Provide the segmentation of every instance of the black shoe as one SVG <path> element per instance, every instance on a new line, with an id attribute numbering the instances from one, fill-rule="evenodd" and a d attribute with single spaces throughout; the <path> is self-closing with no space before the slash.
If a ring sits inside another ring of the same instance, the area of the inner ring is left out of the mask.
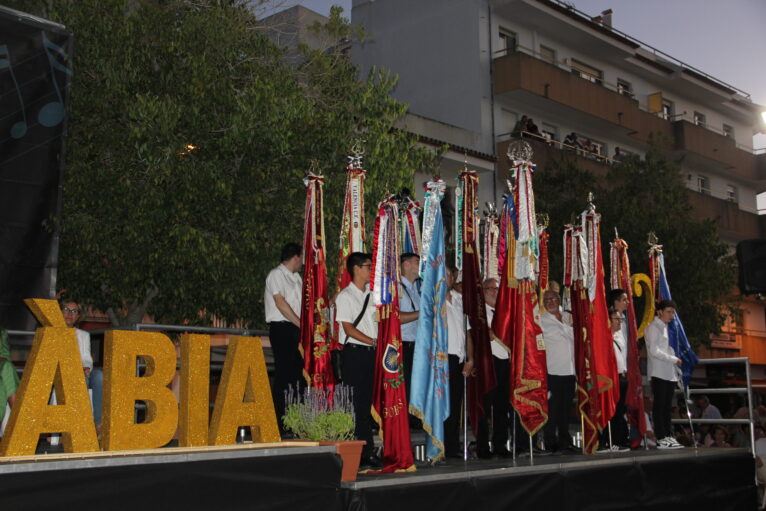
<path id="1" fill-rule="evenodd" d="M 510 458 L 513 456 L 512 453 L 508 449 L 504 447 L 500 447 L 500 448 L 495 449 L 494 454 L 499 457 L 502 458 Z"/>
<path id="2" fill-rule="evenodd" d="M 383 465 L 380 459 L 375 456 L 371 456 L 366 458 L 362 458 L 360 462 L 359 471 L 370 470 L 377 470 L 382 469 Z"/>
<path id="3" fill-rule="evenodd" d="M 490 459 L 493 457 L 492 453 L 489 448 L 485 446 L 486 447 L 481 447 L 477 448 L 476 454 L 479 459 Z"/>
<path id="4" fill-rule="evenodd" d="M 561 450 L 562 454 L 569 455 L 575 455 L 582 454 L 582 449 L 579 448 L 573 445 L 570 445 Z"/>

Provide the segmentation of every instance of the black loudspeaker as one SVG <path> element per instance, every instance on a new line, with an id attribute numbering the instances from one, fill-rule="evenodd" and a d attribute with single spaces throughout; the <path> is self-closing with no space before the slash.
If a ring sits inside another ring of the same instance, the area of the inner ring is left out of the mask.
<path id="1" fill-rule="evenodd" d="M 766 294 L 766 238 L 745 240 L 738 243 L 736 251 L 737 257 L 739 264 L 739 285 L 740 289 L 743 294 Z"/>

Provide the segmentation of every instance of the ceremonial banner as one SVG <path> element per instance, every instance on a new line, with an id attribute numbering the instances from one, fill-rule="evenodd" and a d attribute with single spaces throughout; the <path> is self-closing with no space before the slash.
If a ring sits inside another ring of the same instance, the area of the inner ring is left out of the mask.
<path id="1" fill-rule="evenodd" d="M 379 314 L 378 333 L 372 404 L 372 416 L 379 426 L 379 433 L 383 441 L 383 468 L 380 472 L 415 471 L 410 438 L 407 395 L 401 362 L 403 358 L 398 293 L 399 263 L 398 210 L 395 201 L 390 199 L 380 204 L 376 221 L 373 254 L 374 267 L 371 292 Z"/>
<path id="2" fill-rule="evenodd" d="M 611 271 L 610 280 L 612 289 L 622 289 L 628 297 L 628 307 L 626 311 L 626 318 L 628 330 L 627 377 L 628 381 L 627 394 L 625 400 L 628 411 L 627 415 L 630 423 L 637 429 L 642 437 L 646 434 L 647 429 L 644 405 L 644 399 L 640 361 L 636 316 L 635 312 L 628 254 L 628 245 L 623 239 L 616 237 L 610 248 Z"/>
<path id="3" fill-rule="evenodd" d="M 500 220 L 498 251 L 499 276 L 498 280 L 499 286 L 493 322 L 491 326 L 491 336 L 510 351 L 513 340 L 513 316 L 515 305 L 517 281 L 514 275 L 514 260 L 512 256 L 508 258 L 508 254 L 515 254 L 515 230 L 514 226 L 515 210 L 513 194 L 506 194 Z"/>
<path id="4" fill-rule="evenodd" d="M 419 203 L 408 197 L 401 213 L 399 223 L 401 224 L 400 253 L 413 253 L 419 255 L 421 251 L 420 230 L 418 219 L 419 213 L 421 209 Z"/>
<path id="5" fill-rule="evenodd" d="M 304 360 L 303 373 L 308 385 L 321 389 L 328 388 L 332 389 L 335 383 L 330 356 L 330 338 L 328 330 L 329 304 L 327 273 L 325 259 L 325 240 L 323 214 L 323 177 L 310 173 L 306 179 L 307 193 L 305 212 L 304 241 L 303 249 L 304 263 L 303 284 L 300 321 L 300 340 L 299 349 Z"/>
<path id="6" fill-rule="evenodd" d="M 462 218 L 462 243 L 461 247 L 463 266 L 463 312 L 467 316 L 471 327 L 470 334 L 473 342 L 474 374 L 468 378 L 468 416 L 474 433 L 478 432 L 479 421 L 484 415 L 484 396 L 497 385 L 490 343 L 489 329 L 486 320 L 487 316 L 482 285 L 482 277 L 479 270 L 478 237 L 479 232 L 476 211 L 478 204 L 477 196 L 478 177 L 475 171 L 462 171 L 459 176 L 462 192 L 462 208 L 455 213 Z"/>
<path id="7" fill-rule="evenodd" d="M 491 212 L 486 217 L 484 223 L 484 236 L 482 266 L 482 274 L 484 279 L 494 279 L 499 282 L 498 245 L 500 232 L 499 229 L 499 222 L 495 212 Z"/>
<path id="8" fill-rule="evenodd" d="M 677 357 L 682 360 L 681 377 L 684 386 L 688 387 L 694 367 L 698 364 L 698 358 L 692 348 L 686 334 L 678 313 L 676 313 L 673 319 L 668 325 L 669 344 L 673 349 Z M 653 245 L 649 251 L 651 276 L 655 291 L 655 295 L 659 300 L 672 300 L 664 263 L 664 254 L 660 245 Z"/>
<path id="9" fill-rule="evenodd" d="M 423 251 L 421 255 L 421 277 L 423 281 L 421 289 L 421 306 L 417 329 L 412 375 L 411 402 L 408 411 L 422 420 L 424 429 L 428 435 L 426 439 L 426 454 L 433 464 L 444 457 L 444 421 L 450 414 L 449 396 L 448 338 L 447 333 L 446 302 L 447 287 L 446 282 L 445 247 L 440 201 L 443 197 L 446 187 L 444 181 L 440 180 L 436 182 L 429 182 L 425 198 L 423 233 Z"/>
<path id="10" fill-rule="evenodd" d="M 583 444 L 585 453 L 593 454 L 598 447 L 598 433 L 606 426 L 613 415 L 618 401 L 617 369 L 612 345 L 613 341 L 609 325 L 609 318 L 605 295 L 604 276 L 599 230 L 600 216 L 595 213 L 595 208 L 591 207 L 582 214 L 582 223 L 579 228 L 565 227 L 565 282 L 571 285 L 571 300 L 575 341 L 575 362 L 578 382 L 577 386 L 578 406 L 584 422 Z"/>
<path id="11" fill-rule="evenodd" d="M 366 171 L 362 169 L 362 156 L 348 156 L 347 177 L 343 216 L 341 224 L 337 279 L 337 291 L 343 290 L 351 281 L 346 266 L 346 261 L 350 253 L 357 252 L 364 252 L 365 248 L 364 192 L 364 182 L 366 175 Z"/>

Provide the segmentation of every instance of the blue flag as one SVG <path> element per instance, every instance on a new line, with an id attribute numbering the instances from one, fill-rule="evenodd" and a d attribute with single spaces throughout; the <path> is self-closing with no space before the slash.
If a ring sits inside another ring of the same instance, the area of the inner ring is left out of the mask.
<path id="1" fill-rule="evenodd" d="M 444 457 L 444 421 L 450 414 L 449 396 L 448 336 L 447 332 L 446 301 L 447 286 L 446 282 L 445 249 L 441 211 L 439 204 L 440 194 L 438 189 L 429 189 L 426 198 L 428 214 L 424 215 L 423 241 L 428 241 L 428 247 L 424 247 L 421 263 L 423 281 L 421 288 L 420 314 L 418 321 L 412 373 L 412 380 L 410 394 L 410 412 L 422 420 L 426 434 L 426 455 L 433 463 Z"/>
<path id="2" fill-rule="evenodd" d="M 669 344 L 673 349 L 677 357 L 682 360 L 681 372 L 684 386 L 688 386 L 693 370 L 698 362 L 698 358 L 694 352 L 686 335 L 685 331 L 677 312 L 673 319 L 668 325 L 668 330 Z M 660 251 L 659 256 L 660 277 L 659 281 L 660 300 L 672 300 L 664 264 L 664 254 Z"/>

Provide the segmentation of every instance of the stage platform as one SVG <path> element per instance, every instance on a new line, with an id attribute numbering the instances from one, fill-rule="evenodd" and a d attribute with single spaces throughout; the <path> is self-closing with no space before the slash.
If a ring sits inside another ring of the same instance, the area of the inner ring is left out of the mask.
<path id="1" fill-rule="evenodd" d="M 332 447 L 287 442 L 276 444 L 249 444 L 225 447 L 179 448 L 86 455 L 51 455 L 0 459 L 0 504 L 5 509 L 63 510 L 95 507 L 112 510 L 207 510 L 220 511 L 232 509 L 353 511 L 538 510 L 756 510 L 756 494 L 753 456 L 745 449 L 687 449 L 672 451 L 638 451 L 591 456 L 573 455 L 493 460 L 452 460 L 434 467 L 424 466 L 411 473 L 360 475 L 356 482 L 340 483 L 340 462 Z"/>

